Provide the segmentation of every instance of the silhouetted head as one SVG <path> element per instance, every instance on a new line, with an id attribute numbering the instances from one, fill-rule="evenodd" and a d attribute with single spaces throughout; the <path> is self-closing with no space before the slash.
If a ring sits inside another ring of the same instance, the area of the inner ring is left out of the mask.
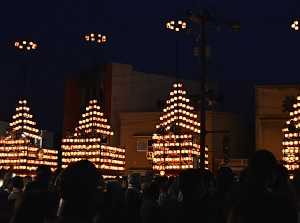
<path id="1" fill-rule="evenodd" d="M 9 171 L 10 172 L 5 173 L 3 180 L 3 187 L 4 189 L 9 187 L 10 184 L 11 186 L 13 175 L 13 173 Z"/>
<path id="2" fill-rule="evenodd" d="M 203 176 L 202 175 L 198 169 L 188 169 L 180 172 L 178 179 L 179 186 L 181 191 L 183 195 L 183 197 L 190 197 L 199 198 L 199 197 L 204 195 L 205 192 Z"/>
<path id="3" fill-rule="evenodd" d="M 205 190 L 205 194 L 207 195 L 211 195 L 212 193 L 213 186 L 213 182 L 214 176 L 212 172 L 207 169 L 203 168 L 199 168 L 198 171 L 200 172 L 201 176 L 201 177 L 203 180 L 203 182 Z"/>
<path id="4" fill-rule="evenodd" d="M 106 187 L 105 200 L 105 204 L 109 206 L 105 208 L 113 208 L 110 206 L 116 206 L 121 205 L 122 200 L 123 196 L 122 191 L 122 186 L 120 182 L 116 180 L 108 180 L 110 181 L 106 181 Z"/>
<path id="5" fill-rule="evenodd" d="M 17 188 L 21 190 L 23 187 L 23 178 L 20 176 L 16 176 L 12 178 L 12 186 L 15 188 Z"/>
<path id="6" fill-rule="evenodd" d="M 145 176 L 150 177 L 154 179 L 155 175 L 154 171 L 149 170 L 145 172 Z"/>
<path id="7" fill-rule="evenodd" d="M 160 191 L 160 187 L 158 183 L 154 181 L 151 181 L 150 183 L 146 185 L 143 191 L 145 199 L 149 199 L 155 201 L 159 198 Z"/>
<path id="8" fill-rule="evenodd" d="M 156 176 L 154 181 L 158 183 L 160 188 L 165 192 L 167 191 L 168 187 L 167 182 L 168 184 L 168 178 L 165 176 Z"/>
<path id="9" fill-rule="evenodd" d="M 85 201 L 92 199 L 95 194 L 97 193 L 98 187 L 102 181 L 100 173 L 93 163 L 87 160 L 80 160 L 80 161 L 69 164 L 67 168 L 62 171 L 59 175 L 58 184 L 58 189 L 62 199 L 72 201 L 74 200 Z"/>
<path id="10" fill-rule="evenodd" d="M 265 186 L 271 186 L 274 182 L 276 179 L 277 165 L 277 161 L 275 157 L 270 151 L 266 150 L 258 150 L 249 158 L 248 165 L 249 174 L 250 178 L 258 181 L 264 184 L 266 183 L 269 184 Z"/>
<path id="11" fill-rule="evenodd" d="M 27 184 L 31 182 L 32 182 L 32 177 L 28 175 L 27 175 L 23 177 L 23 181 L 25 188 Z"/>
<path id="12" fill-rule="evenodd" d="M 250 178 L 249 174 L 249 170 L 248 167 L 245 167 L 244 170 L 243 168 L 239 174 L 238 182 L 241 183 L 243 183 L 245 180 Z"/>
<path id="13" fill-rule="evenodd" d="M 140 188 L 141 186 L 141 174 L 137 172 L 131 172 L 133 173 L 129 173 L 127 178 L 129 185 L 130 183 L 133 187 Z"/>
<path id="14" fill-rule="evenodd" d="M 52 172 L 50 166 L 46 165 L 42 165 L 38 166 L 38 167 L 36 171 L 36 176 L 35 180 L 40 181 L 46 184 L 49 184 L 52 178 Z"/>
<path id="15" fill-rule="evenodd" d="M 217 189 L 226 190 L 234 183 L 234 174 L 231 168 L 229 167 L 223 167 L 219 168 L 216 174 L 217 188 Z"/>
<path id="16" fill-rule="evenodd" d="M 49 188 L 50 182 L 52 178 L 52 172 L 50 166 L 46 165 L 41 165 L 37 167 L 35 179 L 27 184 L 25 188 L 25 192 L 40 190 L 48 190 Z"/>

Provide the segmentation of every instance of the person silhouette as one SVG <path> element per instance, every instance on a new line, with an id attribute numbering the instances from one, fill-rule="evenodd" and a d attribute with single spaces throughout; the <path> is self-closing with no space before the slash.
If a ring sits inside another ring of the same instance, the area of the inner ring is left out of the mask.
<path id="1" fill-rule="evenodd" d="M 82 160 L 70 164 L 66 169 L 62 170 L 58 177 L 58 190 L 61 198 L 60 203 L 58 208 L 57 217 L 54 221 L 56 223 L 70 223 L 68 222 L 77 223 L 87 223 L 94 222 L 94 218 L 99 207 L 103 207 L 103 198 L 104 194 L 103 187 L 103 179 L 100 174 L 100 173 L 93 163 L 87 160 Z"/>
<path id="2" fill-rule="evenodd" d="M 223 214 L 224 218 L 222 222 L 226 222 L 226 220 L 229 216 L 228 215 L 236 204 L 240 203 L 242 201 L 246 202 L 248 199 L 250 204 L 253 200 L 259 201 L 261 199 L 262 202 L 265 202 L 264 197 L 268 203 L 270 199 L 277 199 L 273 197 L 274 191 L 273 193 L 272 189 L 276 181 L 278 164 L 276 159 L 274 155 L 270 151 L 263 149 L 255 151 L 249 158 L 248 161 L 248 178 L 244 180 L 232 191 L 225 202 L 226 202 L 223 209 Z M 248 211 L 250 215 L 252 213 L 250 209 Z"/>
<path id="3" fill-rule="evenodd" d="M 207 203 L 206 198 L 207 192 L 204 184 L 206 180 L 204 177 L 202 170 L 198 169 L 187 169 L 183 170 L 179 173 L 178 180 L 179 185 L 182 196 L 182 200 L 176 205 L 167 218 L 167 222 L 173 223 L 188 222 L 202 222 L 204 223 L 209 222 L 209 216 L 210 212 Z"/>
<path id="4" fill-rule="evenodd" d="M 128 187 L 125 194 L 125 205 L 127 213 L 128 220 L 133 223 L 140 223 L 141 221 L 141 217 L 140 213 L 141 209 L 141 206 L 143 202 L 143 196 L 141 192 L 141 174 L 136 172 L 131 172 L 133 173 L 129 173 L 127 178 L 128 180 Z"/>

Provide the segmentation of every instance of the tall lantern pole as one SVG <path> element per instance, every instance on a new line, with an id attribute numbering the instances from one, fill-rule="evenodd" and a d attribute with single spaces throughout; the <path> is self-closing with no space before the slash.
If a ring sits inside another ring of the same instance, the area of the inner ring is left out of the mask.
<path id="1" fill-rule="evenodd" d="M 85 39 L 86 41 L 92 44 L 91 50 L 92 58 L 92 69 L 94 70 L 93 79 L 93 84 L 97 84 L 97 81 L 95 81 L 94 76 L 95 74 L 96 76 L 96 67 L 97 57 L 96 46 L 99 44 L 105 43 L 107 40 L 107 36 L 100 33 L 92 33 L 87 35 L 86 34 Z M 95 99 L 94 97 L 98 98 L 97 97 L 97 89 L 96 91 L 97 87 L 94 89 L 92 86 L 91 92 L 90 90 L 91 96 L 90 94 L 91 98 Z M 96 92 L 93 92 L 94 91 Z"/>
<path id="2" fill-rule="evenodd" d="M 88 34 L 85 36 L 85 40 L 88 42 L 94 43 L 95 44 L 99 44 L 104 43 L 108 40 L 107 39 L 106 35 L 104 35 L 100 33 L 90 33 L 92 34 Z M 97 56 L 96 51 L 96 49 L 94 48 L 92 48 L 92 61 L 94 66 L 96 63 Z"/>
<path id="3" fill-rule="evenodd" d="M 166 27 L 171 30 L 175 31 L 175 44 L 176 50 L 175 54 L 176 58 L 176 69 L 177 85 L 179 81 L 179 77 L 178 54 L 178 32 L 183 29 L 186 29 L 186 23 L 180 20 L 177 21 L 173 20 L 171 21 L 166 23 Z"/>
<path id="4" fill-rule="evenodd" d="M 37 44 L 31 41 L 27 41 L 23 40 L 24 41 L 16 42 L 14 43 L 15 47 L 16 47 L 22 52 L 21 57 L 22 74 L 23 78 L 22 87 L 22 99 L 25 100 L 26 79 L 27 71 L 28 70 L 29 58 L 26 54 L 31 51 L 34 50 L 36 50 L 37 46 Z"/>
<path id="5" fill-rule="evenodd" d="M 24 41 L 16 42 L 14 43 L 15 47 L 17 47 L 21 52 L 21 64 L 23 80 L 22 81 L 22 99 L 26 104 L 25 95 L 26 83 L 26 79 L 29 61 L 28 53 L 33 50 L 36 50 L 37 46 L 37 44 L 31 41 L 27 41 L 23 40 Z M 24 121 L 25 117 L 22 116 L 22 134 L 24 129 Z"/>
<path id="6" fill-rule="evenodd" d="M 175 31 L 175 45 L 176 49 L 175 53 L 176 69 L 176 81 L 178 87 L 179 81 L 179 72 L 178 53 L 178 34 L 181 30 L 186 29 L 186 22 L 181 21 L 183 20 L 179 20 L 177 21 L 173 20 L 171 21 L 166 23 L 166 27 L 171 30 Z M 178 110 L 177 119 L 177 124 L 176 122 L 177 128 L 175 125 L 175 132 L 176 134 L 180 134 L 180 125 L 179 112 Z M 180 156 L 180 170 L 182 167 L 181 145 L 181 143 L 179 144 Z"/>
<path id="7" fill-rule="evenodd" d="M 86 34 L 85 39 L 86 41 L 91 43 L 92 45 L 92 67 L 93 71 L 92 82 L 92 88 L 90 92 L 90 99 L 94 99 L 97 98 L 97 90 L 98 88 L 97 85 L 94 89 L 94 85 L 96 85 L 98 84 L 96 76 L 96 64 L 97 60 L 96 45 L 99 44 L 105 43 L 107 39 L 106 35 L 104 35 L 100 33 L 92 33 L 87 35 Z M 104 142 L 104 138 L 103 134 L 100 133 L 100 153 L 99 162 L 100 170 L 102 169 L 101 164 L 102 166 L 101 158 L 102 160 L 102 145 Z M 93 130 L 93 133 L 95 130 L 95 126 L 92 126 Z M 94 115 L 95 114 L 92 114 L 92 119 Z M 93 136 L 96 137 L 96 136 L 97 135 Z"/>
<path id="8" fill-rule="evenodd" d="M 14 43 L 15 47 L 17 47 L 21 52 L 21 64 L 23 80 L 22 81 L 22 100 L 23 106 L 27 106 L 26 105 L 27 102 L 25 98 L 26 80 L 27 73 L 29 62 L 29 58 L 27 54 L 31 51 L 34 50 L 36 50 L 37 46 L 37 44 L 31 41 L 27 41 L 23 40 L 23 41 Z M 22 145 L 19 145 L 27 149 L 26 150 L 26 155 L 27 157 L 29 152 L 28 149 L 29 149 L 25 139 L 21 139 L 26 137 L 27 138 L 24 134 L 24 131 L 26 131 L 25 126 L 26 126 L 25 121 L 27 118 L 28 117 L 24 114 L 23 113 L 21 118 L 22 120 L 21 133 L 19 137 L 21 138 L 20 142 L 23 140 Z M 28 156 L 26 159 L 26 170 L 28 170 Z"/>

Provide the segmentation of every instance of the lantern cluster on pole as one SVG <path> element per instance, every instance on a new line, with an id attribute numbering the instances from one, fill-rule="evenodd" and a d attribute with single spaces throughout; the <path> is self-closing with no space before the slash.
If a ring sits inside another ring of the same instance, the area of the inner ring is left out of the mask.
<path id="1" fill-rule="evenodd" d="M 296 20 L 291 24 L 291 28 L 297 31 L 299 30 L 299 22 L 300 21 Z"/>
<path id="2" fill-rule="evenodd" d="M 170 93 L 170 98 L 166 101 L 167 105 L 163 110 L 163 112 L 156 127 L 156 131 L 152 136 L 154 153 L 153 164 L 153 170 L 157 171 L 161 171 L 168 175 L 177 175 L 181 169 L 198 168 L 198 159 L 200 155 L 200 146 L 196 139 L 199 138 L 200 130 L 200 124 L 198 116 L 194 111 L 194 107 L 190 103 L 190 99 L 186 97 L 186 92 L 183 88 L 181 83 L 175 83 Z M 205 159 L 206 166 L 208 163 L 208 156 L 206 152 L 205 156 L 206 160 Z"/>
<path id="3" fill-rule="evenodd" d="M 82 118 L 79 122 L 79 126 L 76 128 L 74 133 L 67 136 L 62 140 L 62 166 L 63 168 L 67 167 L 70 163 L 85 159 L 93 162 L 98 169 L 101 170 L 102 175 L 108 177 L 121 175 L 125 170 L 125 149 L 123 148 L 110 146 L 108 145 L 109 139 L 114 133 L 108 121 L 104 116 L 104 113 L 100 109 L 97 100 L 90 100 L 89 104 L 86 108 L 86 112 L 82 114 Z"/>
<path id="4" fill-rule="evenodd" d="M 0 168 L 8 169 L 9 168 L 18 175 L 23 176 L 27 175 L 34 176 L 36 170 L 39 165 L 48 165 L 54 170 L 57 166 L 57 150 L 46 148 L 42 148 L 42 137 L 40 131 L 36 127 L 35 129 L 36 122 L 32 121 L 33 116 L 29 113 L 30 109 L 27 105 L 27 100 L 20 100 L 19 105 L 16 109 L 16 113 L 13 117 L 13 121 L 10 123 L 9 127 L 6 132 L 6 135 L 1 137 L 0 142 Z"/>

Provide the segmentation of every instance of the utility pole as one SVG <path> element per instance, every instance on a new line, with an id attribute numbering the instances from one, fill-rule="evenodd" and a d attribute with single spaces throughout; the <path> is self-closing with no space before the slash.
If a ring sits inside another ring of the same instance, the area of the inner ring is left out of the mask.
<path id="1" fill-rule="evenodd" d="M 200 95 L 201 99 L 200 116 L 200 124 L 201 122 L 200 131 L 200 166 L 201 168 L 205 168 L 205 151 L 206 143 L 205 138 L 207 133 L 206 132 L 206 126 L 205 128 L 206 122 L 206 117 L 205 119 L 206 113 L 206 84 L 207 82 L 206 71 L 206 22 L 207 12 L 203 12 L 199 20 L 200 36 L 201 34 L 200 59 L 201 63 L 200 78 L 201 90 Z"/>
<path id="2" fill-rule="evenodd" d="M 201 122 L 200 131 L 200 168 L 205 168 L 205 149 L 206 145 L 205 140 L 206 134 L 207 134 L 205 126 L 206 124 L 205 120 L 206 112 L 206 85 L 207 81 L 206 72 L 206 21 L 208 16 L 208 12 L 206 11 L 202 11 L 204 12 L 200 15 L 196 15 L 192 13 L 188 13 L 191 20 L 195 23 L 199 25 L 200 48 L 200 124 Z"/>
<path id="3" fill-rule="evenodd" d="M 200 124 L 201 122 L 200 131 L 200 168 L 205 168 L 205 149 L 206 145 L 205 138 L 208 132 L 205 127 L 206 123 L 206 100 L 207 92 L 206 87 L 207 83 L 206 66 L 206 24 L 207 21 L 213 21 L 217 22 L 226 23 L 228 27 L 236 30 L 240 28 L 241 24 L 233 22 L 228 22 L 214 19 L 210 17 L 207 10 L 203 10 L 201 14 L 195 14 L 191 12 L 187 12 L 189 17 L 194 23 L 199 25 L 200 49 L 200 86 L 201 91 L 200 94 Z"/>

